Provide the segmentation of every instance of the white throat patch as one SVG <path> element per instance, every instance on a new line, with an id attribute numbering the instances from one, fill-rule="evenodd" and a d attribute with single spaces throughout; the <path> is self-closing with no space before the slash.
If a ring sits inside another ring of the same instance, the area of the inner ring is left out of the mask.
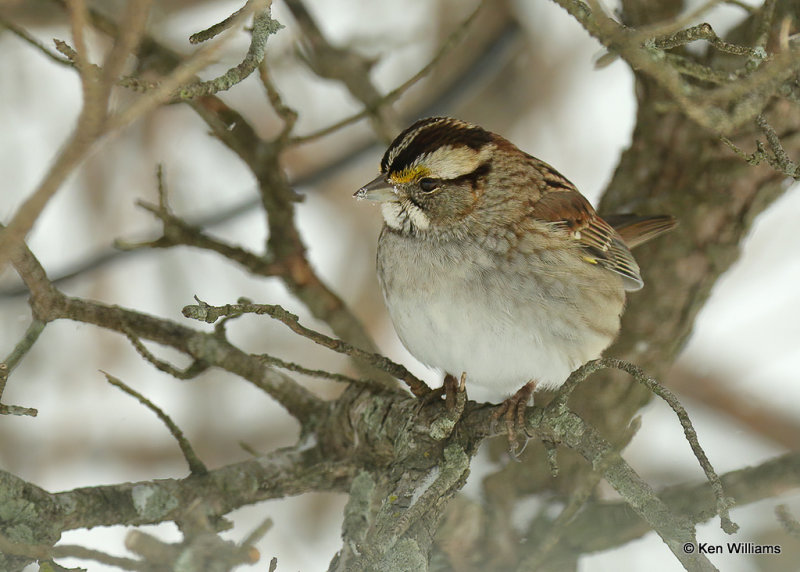
<path id="1" fill-rule="evenodd" d="M 404 199 L 401 201 L 389 201 L 381 203 L 381 211 L 386 224 L 392 229 L 406 232 L 423 231 L 428 229 L 430 225 L 430 221 L 428 217 L 421 209 L 408 199 Z"/>

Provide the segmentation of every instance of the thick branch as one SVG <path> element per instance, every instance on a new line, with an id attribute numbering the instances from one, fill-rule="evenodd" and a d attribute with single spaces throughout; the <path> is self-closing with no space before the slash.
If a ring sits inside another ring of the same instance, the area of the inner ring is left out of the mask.
<path id="1" fill-rule="evenodd" d="M 264 500 L 288 497 L 308 492 L 345 491 L 356 472 L 352 463 L 325 459 L 322 452 L 315 448 L 296 447 L 277 450 L 262 457 L 225 466 L 202 475 L 195 475 L 180 479 L 164 479 L 82 488 L 52 494 L 21 481 L 8 473 L 0 470 L 0 499 L 14 491 L 20 510 L 4 518 L 3 530 L 7 531 L 23 524 L 41 532 L 41 521 L 47 522 L 46 530 L 61 531 L 119 524 L 138 525 L 181 520 L 196 501 L 201 500 L 209 517 L 219 517 L 237 508 Z"/>

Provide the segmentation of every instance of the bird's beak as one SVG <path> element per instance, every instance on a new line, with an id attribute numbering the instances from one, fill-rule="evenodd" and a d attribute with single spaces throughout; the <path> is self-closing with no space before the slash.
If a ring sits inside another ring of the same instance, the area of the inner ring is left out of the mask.
<path id="1" fill-rule="evenodd" d="M 385 175 L 381 174 L 373 180 L 358 190 L 353 196 L 360 200 L 364 199 L 376 202 L 384 202 L 397 199 L 397 192 L 394 186 L 390 183 Z"/>

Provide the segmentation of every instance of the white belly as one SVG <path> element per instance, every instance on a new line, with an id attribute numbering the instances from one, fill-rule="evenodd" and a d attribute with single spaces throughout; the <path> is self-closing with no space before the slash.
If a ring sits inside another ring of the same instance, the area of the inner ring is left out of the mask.
<path id="1" fill-rule="evenodd" d="M 479 397 L 473 390 L 477 384 L 491 391 L 482 392 L 481 399 L 498 400 L 511 394 L 529 381 L 536 381 L 539 388 L 559 387 L 576 367 L 600 355 L 613 339 L 613 334 L 601 333 L 590 327 L 577 307 L 587 302 L 580 288 L 573 284 L 563 284 L 548 273 L 532 272 L 538 261 L 532 260 L 501 274 L 485 253 L 476 249 L 466 249 L 461 245 L 437 245 L 436 255 L 430 248 L 416 244 L 394 234 L 384 233 L 379 250 L 379 274 L 388 309 L 399 337 L 408 350 L 423 363 L 457 376 L 466 371 L 470 396 Z M 603 308 L 603 313 L 611 316 L 607 329 L 616 332 L 622 307 L 621 286 L 616 308 Z"/>

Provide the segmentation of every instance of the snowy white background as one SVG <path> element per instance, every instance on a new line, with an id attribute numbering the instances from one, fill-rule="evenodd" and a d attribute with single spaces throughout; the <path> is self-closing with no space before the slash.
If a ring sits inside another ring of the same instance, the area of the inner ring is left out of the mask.
<path id="1" fill-rule="evenodd" d="M 263 393 L 233 376 L 214 370 L 190 382 L 179 382 L 146 365 L 123 338 L 84 325 L 62 322 L 49 325 L 32 352 L 10 378 L 3 402 L 38 408 L 38 418 L 0 417 L 0 466 L 51 491 L 141 479 L 184 476 L 187 470 L 173 441 L 152 413 L 108 384 L 98 370 L 105 370 L 141 391 L 172 416 L 211 467 L 248 457 L 236 444 L 241 440 L 262 451 L 294 443 L 297 425 Z M 154 165 L 163 162 L 175 212 L 189 216 L 212 212 L 255 194 L 253 178 L 187 108 L 176 106 L 161 110 L 108 142 L 74 175 L 47 208 L 29 238 L 29 244 L 52 276 L 108 246 L 113 238 L 138 239 L 158 231 L 154 221 L 133 205 L 136 198 L 154 201 Z M 677 365 L 724 379 L 730 391 L 800 420 L 797 364 L 800 360 L 800 271 L 796 225 L 800 211 L 800 192 L 793 188 L 758 219 L 737 263 L 718 283 Z M 567 175 L 595 204 L 630 137 L 635 111 L 632 74 L 620 61 L 595 71 L 599 47 L 563 11 L 548 2 L 529 0 L 513 4 L 540 62 L 559 71 L 544 106 L 535 99 L 503 135 Z M 50 62 L 8 33 L 0 33 L 0 220 L 7 221 L 39 181 L 73 125 L 81 102 L 77 75 Z M 373 274 L 374 248 L 380 223 L 377 211 L 349 199 L 354 190 L 374 176 L 380 154 L 377 148 L 371 157 L 311 188 L 298 188 L 307 198 L 298 208 L 299 223 L 318 271 L 366 322 L 385 352 L 434 384 L 439 381 L 403 349 L 388 322 Z M 64 291 L 182 321 L 179 310 L 196 295 L 211 303 L 228 303 L 243 295 L 257 301 L 283 304 L 311 325 L 310 317 L 275 281 L 253 278 L 210 254 L 178 249 L 128 257 L 63 285 Z M 382 89 L 391 89 L 425 63 L 435 48 L 434 27 L 455 24 L 469 11 L 451 10 L 452 22 L 441 23 L 427 0 L 364 3 L 356 0 L 308 1 L 332 41 L 354 44 L 381 58 L 374 75 Z M 251 570 L 265 570 L 270 557 L 278 556 L 278 570 L 323 570 L 338 547 L 344 495 L 320 494 L 263 503 L 236 511 L 228 538 L 241 539 L 267 515 L 277 523 L 259 546 L 263 559 Z M 289 27 L 270 41 L 276 82 L 287 100 L 300 111 L 299 132 L 307 132 L 359 109 L 340 86 L 323 82 L 292 62 L 293 22 L 279 0 L 272 13 Z M 642 428 L 624 456 L 656 487 L 703 478 L 674 417 L 663 404 L 653 403 L 643 411 Z M 684 400 L 712 462 L 720 473 L 758 463 L 783 452 L 783 448 L 757 436 L 710 409 Z M 343 370 L 345 362 L 291 336 L 266 319 L 242 318 L 230 330 L 233 341 L 250 351 L 266 352 L 313 367 Z M 652 534 L 621 549 L 581 559 L 581 571 L 642 570 L 667 572 L 681 569 L 660 540 Z M 239 6 L 236 2 L 214 2 L 174 16 L 161 14 L 153 33 L 177 49 L 188 50 L 188 35 L 221 19 Z M 224 97 L 247 114 L 262 134 L 274 133 L 276 126 L 256 81 L 248 81 Z M 8 354 L 31 319 L 23 297 L 0 299 L 0 356 Z M 773 500 L 733 511 L 741 529 L 735 540 L 757 542 L 776 527 Z M 214 229 L 216 235 L 257 251 L 264 245 L 264 220 L 255 210 Z M 65 533 L 62 543 L 87 545 L 123 556 L 124 526 Z M 290 172 L 322 162 L 331 149 L 367 132 L 363 123 L 334 141 L 324 140 L 290 158 Z M 762 569 L 753 557 L 711 556 L 720 570 L 739 572 Z M 247 47 L 244 34 L 210 72 L 217 73 L 233 65 Z M 698 539 L 712 543 L 727 542 L 716 519 L 699 527 Z M 41 40 L 68 36 L 62 27 L 46 22 L 30 28 Z M 709 20 L 722 32 L 742 12 L 726 7 Z M 339 390 L 331 383 L 307 379 L 309 386 L 329 396 Z M 480 465 L 476 467 L 466 493 L 479 494 Z M 150 527 L 167 539 L 179 538 L 174 526 Z M 800 494 L 779 499 L 800 515 Z M 185 363 L 164 348 L 150 346 L 161 357 Z M 12 270 L 0 275 L 2 285 L 16 284 Z M 82 563 L 93 571 L 106 569 L 95 563 Z M 520 523 L 534 515 L 520 509 Z"/>

